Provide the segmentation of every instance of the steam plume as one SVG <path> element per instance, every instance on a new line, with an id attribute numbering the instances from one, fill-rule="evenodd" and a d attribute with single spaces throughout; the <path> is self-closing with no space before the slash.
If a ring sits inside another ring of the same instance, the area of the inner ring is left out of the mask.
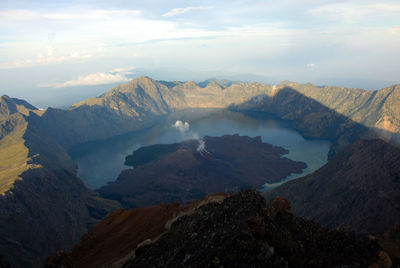
<path id="1" fill-rule="evenodd" d="M 197 150 L 199 153 L 203 155 L 204 151 L 208 153 L 205 146 L 205 141 L 199 138 L 198 134 L 190 130 L 190 126 L 188 122 L 184 122 L 180 120 L 178 120 L 171 126 L 177 129 L 181 134 L 184 140 L 190 139 L 194 139 L 198 141 L 198 145 Z"/>

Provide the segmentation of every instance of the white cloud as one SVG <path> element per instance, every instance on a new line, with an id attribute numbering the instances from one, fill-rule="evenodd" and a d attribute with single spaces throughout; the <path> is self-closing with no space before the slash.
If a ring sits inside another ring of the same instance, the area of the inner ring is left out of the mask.
<path id="1" fill-rule="evenodd" d="M 395 13 L 400 13 L 400 5 L 396 4 L 387 4 L 383 3 L 377 4 L 366 4 L 344 3 L 337 3 L 335 4 L 330 4 L 324 5 L 309 9 L 306 13 L 310 15 L 333 21 L 339 21 L 343 23 L 350 24 L 358 23 L 364 20 L 371 20 L 372 17 L 383 16 L 385 17 L 393 15 L 399 15 Z"/>
<path id="2" fill-rule="evenodd" d="M 166 17 L 170 17 L 178 15 L 181 15 L 189 12 L 195 10 L 208 9 L 213 7 L 207 6 L 189 6 L 191 7 L 179 8 L 175 8 L 164 14 L 162 16 Z"/>
<path id="3" fill-rule="evenodd" d="M 306 65 L 306 67 L 311 68 L 315 68 L 316 66 L 316 64 L 312 63 L 310 63 Z"/>
<path id="4" fill-rule="evenodd" d="M 53 87 L 58 88 L 78 86 L 82 86 L 86 85 L 88 86 L 124 82 L 132 80 L 126 76 L 134 73 L 130 71 L 132 69 L 124 68 L 117 68 L 107 72 L 99 72 L 81 76 L 74 80 L 70 80 L 65 82 L 59 83 L 54 83 L 40 84 L 39 87 Z"/>
<path id="5" fill-rule="evenodd" d="M 65 62 L 79 62 L 95 58 L 94 54 L 88 53 L 71 53 L 68 55 L 64 55 L 54 56 L 54 47 L 47 47 L 47 56 L 39 55 L 35 58 L 31 59 L 17 60 L 9 62 L 0 63 L 0 69 L 7 69 L 20 68 L 36 66 L 40 65 L 44 65 L 60 63 Z"/>
<path id="6" fill-rule="evenodd" d="M 111 73 L 122 73 L 126 75 L 129 74 L 133 74 L 133 72 L 131 70 L 135 69 L 133 67 L 129 67 L 127 68 L 115 68 L 109 71 Z"/>
<path id="7" fill-rule="evenodd" d="M 85 10 L 85 12 L 80 12 L 76 10 L 72 11 L 54 12 L 37 12 L 24 9 L 10 9 L 8 10 L 0 10 L 0 24 L 5 23 L 27 21 L 33 22 L 34 21 L 46 21 L 53 20 L 51 21 L 74 20 L 95 20 L 104 19 L 108 20 L 114 17 L 119 16 L 137 16 L 141 14 L 141 11 L 137 10 L 106 10 L 102 9 L 90 10 Z"/>

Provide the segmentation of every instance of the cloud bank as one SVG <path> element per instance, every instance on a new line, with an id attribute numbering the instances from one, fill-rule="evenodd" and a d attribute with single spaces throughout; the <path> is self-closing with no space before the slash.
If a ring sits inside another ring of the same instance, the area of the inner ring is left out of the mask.
<path id="1" fill-rule="evenodd" d="M 117 68 L 107 72 L 99 72 L 80 76 L 76 79 L 63 82 L 59 83 L 51 83 L 38 85 L 41 87 L 51 87 L 60 88 L 78 86 L 82 86 L 86 85 L 89 86 L 105 84 L 109 84 L 121 82 L 125 82 L 131 80 L 131 79 L 126 76 L 134 73 L 129 71 L 132 69 L 122 68 Z"/>
<path id="2" fill-rule="evenodd" d="M 191 11 L 197 10 L 208 9 L 213 7 L 207 6 L 188 6 L 190 7 L 180 8 L 175 8 L 166 13 L 161 16 L 166 17 L 171 17 L 179 15 L 185 14 Z"/>

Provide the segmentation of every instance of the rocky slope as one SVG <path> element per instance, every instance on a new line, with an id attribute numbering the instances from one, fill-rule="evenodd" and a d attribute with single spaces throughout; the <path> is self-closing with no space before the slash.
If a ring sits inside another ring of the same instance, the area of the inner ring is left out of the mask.
<path id="1" fill-rule="evenodd" d="M 195 200 L 209 193 L 226 192 L 231 192 L 246 188 L 261 188 L 263 184 L 267 182 L 271 183 L 279 181 L 292 173 L 300 173 L 306 167 L 305 163 L 291 160 L 281 156 L 289 152 L 285 149 L 262 142 L 260 137 L 251 138 L 246 136 L 232 135 L 226 135 L 221 137 L 206 137 L 202 140 L 191 140 L 176 144 L 164 144 L 142 147 L 126 158 L 126 163 L 135 167 L 121 173 L 116 181 L 102 187 L 98 190 L 101 195 L 106 198 L 116 199 L 123 203 L 127 208 L 148 206 L 164 202 L 171 202 L 178 201 L 182 203 Z"/>
<path id="2" fill-rule="evenodd" d="M 367 127 L 348 118 L 312 99 L 301 94 L 297 91 L 289 87 L 285 87 L 276 92 L 273 96 L 263 95 L 257 96 L 246 102 L 231 107 L 231 109 L 242 111 L 259 111 L 268 113 L 291 122 L 292 127 L 301 132 L 303 136 L 311 138 L 320 138 L 329 140 L 333 143 L 329 153 L 329 157 L 333 156 L 345 146 L 363 137 L 374 137 L 376 134 Z"/>
<path id="3" fill-rule="evenodd" d="M 68 248 L 75 244 L 83 234 L 87 232 L 90 227 L 118 206 L 115 202 L 104 200 L 85 187 L 75 174 L 76 166 L 62 147 L 50 139 L 47 135 L 31 124 L 31 119 L 39 116 L 32 112 L 37 112 L 36 108 L 22 101 L 4 97 L 0 100 L 3 119 L 1 123 L 3 136 L 0 141 L 0 191 L 0 252 L 13 267 L 40 267 L 47 256 L 60 248 Z"/>
<path id="4" fill-rule="evenodd" d="M 0 198 L 0 251 L 6 260 L 11 263 L 12 267 L 41 267 L 47 256 L 62 248 L 71 248 L 89 228 L 112 211 L 118 208 L 117 204 L 101 199 L 87 189 L 77 177 L 65 170 L 54 171 L 42 168 L 35 168 L 26 171 L 20 175 L 20 179 L 14 185 L 12 189 Z"/>
<path id="5" fill-rule="evenodd" d="M 0 98 L 0 194 L 10 189 L 14 182 L 20 174 L 28 168 L 27 162 L 28 154 L 28 150 L 24 144 L 23 136 L 27 128 L 27 122 L 24 115 L 29 114 L 29 111 L 37 111 L 37 108 L 21 100 L 15 99 L 5 95 Z"/>
<path id="6" fill-rule="evenodd" d="M 400 149 L 393 146 L 381 140 L 360 140 L 344 149 L 323 167 L 311 174 L 302 178 L 291 181 L 266 193 L 264 197 L 268 200 L 280 195 L 290 200 L 293 212 L 297 215 L 313 219 L 330 227 L 346 226 L 351 229 L 361 233 L 381 233 L 394 226 L 400 224 Z"/>
<path id="7" fill-rule="evenodd" d="M 149 222 L 147 217 L 143 216 L 143 221 L 130 221 L 126 218 L 134 219 L 140 217 L 142 210 L 134 210 L 123 212 L 107 218 L 95 229 L 82 239 L 81 243 L 74 248 L 70 254 L 60 254 L 49 258 L 48 267 L 81 267 L 82 262 L 89 265 L 84 267 L 94 267 L 90 261 L 95 261 L 97 266 L 112 264 L 116 267 L 279 267 L 390 267 L 391 261 L 387 253 L 383 251 L 375 241 L 341 230 L 330 230 L 312 221 L 296 217 L 291 213 L 288 201 L 281 199 L 274 199 L 267 206 L 263 197 L 253 191 L 244 191 L 230 195 L 215 195 L 185 206 L 177 216 L 171 215 L 167 224 L 156 219 L 154 226 L 165 228 L 160 237 L 155 237 L 153 232 L 139 233 L 143 243 L 131 243 L 130 253 L 124 247 L 133 238 L 120 235 L 122 231 L 138 233 L 137 228 L 144 231 L 152 228 L 143 226 Z M 102 256 L 103 245 L 118 244 L 113 240 L 117 237 L 121 246 L 121 252 L 112 247 L 108 261 Z M 105 240 L 98 241 L 98 235 Z M 102 245 L 97 248 L 92 245 Z M 113 226 L 109 229 L 106 224 Z"/>
<path id="8" fill-rule="evenodd" d="M 164 233 L 177 216 L 189 213 L 199 207 L 210 202 L 218 202 L 227 196 L 224 194 L 204 196 L 201 200 L 182 206 L 177 202 L 166 205 L 162 203 L 155 206 L 125 210 L 119 210 L 109 215 L 105 218 L 94 228 L 88 233 L 82 237 L 81 241 L 68 252 L 62 250 L 49 257 L 47 262 L 49 267 L 64 265 L 64 267 L 95 267 L 115 265 L 120 266 L 125 262 L 124 258 L 129 258 L 133 249 L 144 242 L 155 239 Z"/>
<path id="9" fill-rule="evenodd" d="M 6 95 L 4 95 L 0 97 L 0 121 L 6 119 L 11 115 L 19 113 L 21 114 L 28 115 L 30 111 L 38 111 L 38 109 L 32 105 L 25 101 L 20 99 L 15 98 L 11 98 Z"/>
<path id="10" fill-rule="evenodd" d="M 390 133 L 400 133 L 400 85 L 395 85 L 384 88 L 377 91 L 348 88 L 333 87 L 327 86 L 321 87 L 317 87 L 311 84 L 306 84 L 302 85 L 297 83 L 289 82 L 283 84 L 296 90 L 302 94 L 319 102 L 327 107 L 336 111 L 341 114 L 367 126 L 384 130 Z"/>

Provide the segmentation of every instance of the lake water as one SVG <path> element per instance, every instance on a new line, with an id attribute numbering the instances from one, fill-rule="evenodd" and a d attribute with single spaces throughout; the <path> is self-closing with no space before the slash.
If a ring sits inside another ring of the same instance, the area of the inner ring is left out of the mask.
<path id="1" fill-rule="evenodd" d="M 88 143 L 72 149 L 69 153 L 78 165 L 78 175 L 90 189 L 96 189 L 116 179 L 121 171 L 128 168 L 124 163 L 125 157 L 140 147 L 154 144 L 179 142 L 187 139 L 208 136 L 221 136 L 227 134 L 233 134 L 246 135 L 252 137 L 261 136 L 263 141 L 275 145 L 281 146 L 291 152 L 284 156 L 294 160 L 306 162 L 309 167 L 300 174 L 292 174 L 283 180 L 287 181 L 309 173 L 319 168 L 327 162 L 327 154 L 331 143 L 323 140 L 309 139 L 303 138 L 299 133 L 289 127 L 287 122 L 278 120 L 261 113 L 238 113 L 225 110 L 208 109 L 190 110 L 181 111 L 171 114 L 152 128 L 101 141 Z M 188 122 L 189 126 L 182 126 L 180 130 L 173 126 L 177 120 Z M 263 189 L 267 190 L 280 184 L 283 182 L 276 184 L 266 184 Z"/>

